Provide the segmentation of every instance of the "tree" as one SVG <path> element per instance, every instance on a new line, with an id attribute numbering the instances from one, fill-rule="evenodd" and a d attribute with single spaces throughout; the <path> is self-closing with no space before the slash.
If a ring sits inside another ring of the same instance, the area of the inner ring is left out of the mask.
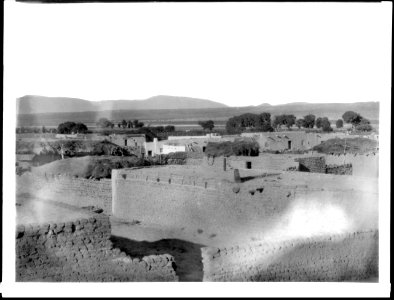
<path id="1" fill-rule="evenodd" d="M 362 118 L 359 124 L 362 125 L 366 125 L 370 124 L 370 121 L 367 119 L 362 117 Z"/>
<path id="2" fill-rule="evenodd" d="M 69 122 L 65 122 L 58 125 L 58 130 L 57 128 L 58 133 L 63 134 L 71 134 L 72 132 L 72 130 L 76 124 L 76 123 L 67 121 Z"/>
<path id="3" fill-rule="evenodd" d="M 133 123 L 130 119 L 128 122 L 127 120 L 127 128 L 133 128 Z"/>
<path id="4" fill-rule="evenodd" d="M 361 115 L 353 111 L 348 111 L 343 114 L 342 119 L 343 119 L 345 123 L 350 123 L 354 126 L 355 126 L 359 124 L 363 118 Z"/>
<path id="5" fill-rule="evenodd" d="M 288 129 L 295 124 L 296 117 L 293 115 L 288 115 L 285 114 L 276 116 L 273 122 L 274 127 L 278 128 L 283 125 L 287 127 Z"/>
<path id="6" fill-rule="evenodd" d="M 204 130 L 209 129 L 211 132 L 214 127 L 214 121 L 210 120 L 206 121 L 199 121 L 198 123 Z"/>
<path id="7" fill-rule="evenodd" d="M 154 130 L 159 133 L 163 133 L 164 131 L 164 127 L 162 126 L 158 126 L 154 127 Z"/>
<path id="8" fill-rule="evenodd" d="M 236 134 L 240 133 L 243 129 L 241 125 L 240 126 L 239 116 L 236 116 L 229 118 L 227 122 L 226 123 L 226 131 L 230 134 Z"/>
<path id="9" fill-rule="evenodd" d="M 100 118 L 97 123 L 96 123 L 98 127 L 102 128 L 106 128 L 110 127 L 113 128 L 114 126 L 114 124 L 106 118 Z"/>
<path id="10" fill-rule="evenodd" d="M 134 120 L 133 122 L 134 128 L 137 128 L 138 126 L 139 121 L 138 120 Z"/>
<path id="11" fill-rule="evenodd" d="M 168 125 L 164 127 L 165 132 L 174 132 L 175 130 L 175 126 L 171 125 Z"/>
<path id="12" fill-rule="evenodd" d="M 307 128 L 313 128 L 315 124 L 315 119 L 316 119 L 315 115 L 311 114 L 307 114 L 309 115 L 304 116 L 304 127 Z"/>
<path id="13" fill-rule="evenodd" d="M 315 124 L 317 128 L 322 128 L 322 118 L 320 117 L 316 119 Z"/>
<path id="14" fill-rule="evenodd" d="M 333 130 L 330 123 L 328 118 L 327 117 L 323 117 L 325 118 L 322 118 L 322 128 L 323 132 L 329 132 L 333 131 Z"/>
<path id="15" fill-rule="evenodd" d="M 81 123 L 76 123 L 72 129 L 72 132 L 79 134 L 86 134 L 88 130 L 87 126 L 85 124 Z"/>
<path id="16" fill-rule="evenodd" d="M 126 128 L 127 126 L 127 121 L 123 119 L 121 123 L 122 127 L 122 128 Z"/>
<path id="17" fill-rule="evenodd" d="M 343 126 L 343 120 L 342 119 L 338 119 L 336 122 L 336 128 L 342 128 Z"/>
<path id="18" fill-rule="evenodd" d="M 297 119 L 295 125 L 300 129 L 301 127 L 305 127 L 305 120 L 303 119 Z"/>
<path id="19" fill-rule="evenodd" d="M 261 130 L 263 132 L 270 132 L 274 131 L 274 130 L 270 123 L 265 123 L 258 129 Z"/>
<path id="20" fill-rule="evenodd" d="M 271 124 L 271 117 L 270 113 L 264 113 L 259 114 L 247 113 L 237 116 L 235 116 L 229 119 L 226 124 L 226 129 L 228 133 L 232 134 L 236 134 L 246 130 L 246 129 L 264 131 L 273 131 Z"/>

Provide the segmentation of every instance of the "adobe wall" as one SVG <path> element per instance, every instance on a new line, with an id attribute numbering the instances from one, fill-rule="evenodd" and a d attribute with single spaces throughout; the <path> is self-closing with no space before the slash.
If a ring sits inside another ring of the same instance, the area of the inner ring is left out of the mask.
<path id="1" fill-rule="evenodd" d="M 246 161 L 250 161 L 252 164 L 252 169 L 271 170 L 286 170 L 291 167 L 297 167 L 298 163 L 294 161 L 294 157 L 302 156 L 300 155 L 295 156 L 293 155 L 281 155 L 261 154 L 257 157 L 236 156 L 226 157 L 227 170 L 236 169 L 246 169 Z M 205 156 L 203 160 L 203 165 L 219 170 L 223 170 L 223 157 L 208 158 Z"/>
<path id="2" fill-rule="evenodd" d="M 243 186 L 237 191 L 232 190 L 237 184 L 223 182 L 213 179 L 206 179 L 201 177 L 183 176 L 172 174 L 166 169 L 167 174 L 159 174 L 161 166 L 156 175 L 143 169 L 135 170 L 126 169 L 112 170 L 112 183 L 113 215 L 118 218 L 129 220 L 137 220 L 143 223 L 157 224 L 164 227 L 178 229 L 185 226 L 185 230 L 195 231 L 200 228 L 205 234 L 215 234 L 223 236 L 231 236 L 235 227 L 239 229 L 248 226 L 254 228 L 259 228 L 253 225 L 278 214 L 294 196 L 294 187 L 261 183 L 253 188 Z"/>
<path id="3" fill-rule="evenodd" d="M 339 132 L 329 133 L 308 133 L 304 131 L 284 131 L 282 132 L 272 132 L 250 133 L 242 133 L 241 136 L 245 136 L 254 137 L 259 144 L 261 151 L 265 150 L 278 151 L 288 150 L 289 146 L 288 142 L 291 141 L 290 150 L 306 150 L 310 149 L 324 141 L 335 138 L 343 138 L 347 136 L 346 133 Z"/>
<path id="4" fill-rule="evenodd" d="M 302 159 L 315 156 L 324 157 L 326 165 L 337 165 L 352 164 L 352 176 L 373 177 L 377 178 L 379 175 L 379 153 L 363 154 L 328 155 L 314 152 L 312 153 L 300 154 L 266 154 L 262 153 L 257 157 L 233 156 L 227 158 L 227 169 L 246 169 L 246 161 L 252 161 L 252 169 L 273 170 L 287 170 L 290 168 L 297 168 L 299 164 L 295 160 L 297 157 Z M 203 165 L 219 170 L 223 170 L 223 157 L 218 157 L 209 159 L 205 156 L 202 162 Z"/>
<path id="5" fill-rule="evenodd" d="M 16 281 L 42 281 L 46 282 L 53 281 L 149 281 L 179 281 L 173 267 L 174 258 L 169 254 L 145 256 L 141 259 L 129 257 L 118 249 L 114 249 L 110 240 L 111 228 L 108 216 L 95 214 L 90 217 L 63 223 L 32 224 L 18 225 L 16 231 Z"/>
<path id="6" fill-rule="evenodd" d="M 335 165 L 352 164 L 352 176 L 372 177 L 376 177 L 375 178 L 379 177 L 379 153 L 370 153 L 368 154 L 355 154 L 333 155 L 325 155 L 326 159 L 326 163 L 329 165 Z"/>
<path id="7" fill-rule="evenodd" d="M 103 209 L 105 213 L 110 214 L 112 211 L 111 186 L 111 180 L 109 179 L 93 180 L 81 178 L 76 178 L 63 175 L 45 175 L 47 176 L 34 175 L 30 173 L 26 173 L 21 176 L 17 176 L 17 193 L 29 193 L 38 196 L 43 199 L 48 199 L 55 201 L 82 207 L 87 206 L 97 206 Z"/>
<path id="8" fill-rule="evenodd" d="M 346 164 L 344 165 L 327 165 L 326 168 L 326 173 L 328 174 L 347 175 L 352 175 L 352 165 L 350 164 Z"/>
<path id="9" fill-rule="evenodd" d="M 348 233 L 340 235 L 327 236 L 288 241 L 279 243 L 259 243 L 223 248 L 202 248 L 204 276 L 203 281 L 360 281 L 378 277 L 378 231 L 373 231 Z"/>
<path id="10" fill-rule="evenodd" d="M 308 157 L 298 158 L 294 160 L 299 163 L 298 171 L 303 171 L 315 173 L 326 173 L 326 165 L 325 158 L 322 156 L 318 157 Z"/>

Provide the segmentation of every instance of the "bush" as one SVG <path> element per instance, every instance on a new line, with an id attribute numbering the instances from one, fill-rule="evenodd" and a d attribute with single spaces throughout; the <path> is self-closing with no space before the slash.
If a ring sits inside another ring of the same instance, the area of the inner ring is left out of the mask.
<path id="1" fill-rule="evenodd" d="M 363 131 L 368 132 L 373 130 L 373 127 L 369 124 L 361 124 L 357 126 L 354 128 L 358 131 Z"/>
<path id="2" fill-rule="evenodd" d="M 122 147 L 112 143 L 106 140 L 94 144 L 92 152 L 93 155 L 106 155 L 121 156 L 125 156 L 130 155 L 129 151 L 126 149 Z"/>
<path id="3" fill-rule="evenodd" d="M 343 120 L 342 119 L 338 119 L 336 122 L 336 128 L 342 128 L 343 126 Z"/>
<path id="4" fill-rule="evenodd" d="M 344 152 L 349 153 L 367 153 L 373 151 L 375 151 L 378 145 L 377 141 L 365 138 L 349 138 L 345 139 L 333 138 L 335 139 L 330 139 L 312 148 L 312 150 L 316 151 L 320 153 L 333 154 L 343 154 Z"/>
<path id="5" fill-rule="evenodd" d="M 220 156 L 230 156 L 234 155 L 239 156 L 259 156 L 259 145 L 256 141 L 252 140 L 248 141 L 249 140 L 239 140 L 232 142 L 228 141 L 224 142 L 208 142 L 205 152 L 206 155 L 215 157 Z"/>

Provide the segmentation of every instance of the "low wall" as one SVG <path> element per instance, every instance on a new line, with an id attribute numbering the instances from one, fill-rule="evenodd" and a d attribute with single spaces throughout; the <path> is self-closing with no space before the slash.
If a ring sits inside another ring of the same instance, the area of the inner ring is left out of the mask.
<path id="1" fill-rule="evenodd" d="M 294 160 L 294 158 L 299 156 L 289 155 L 283 155 L 261 154 L 257 157 L 237 156 L 226 157 L 227 169 L 246 169 L 246 162 L 249 161 L 252 163 L 252 169 L 273 170 L 286 170 L 291 167 L 296 167 L 299 165 Z M 211 158 L 204 157 L 203 162 L 204 165 L 220 170 L 224 169 L 223 168 L 223 157 L 219 157 Z"/>
<path id="2" fill-rule="evenodd" d="M 295 240 L 274 244 L 262 243 L 223 248 L 202 248 L 204 276 L 203 281 L 359 281 L 378 278 L 378 231 L 369 231 L 367 232 L 359 232 L 300 240 Z"/>
<path id="3" fill-rule="evenodd" d="M 65 223 L 32 224 L 18 225 L 16 232 L 16 281 L 112 281 L 177 281 L 178 279 L 173 268 L 174 260 L 169 254 L 147 256 L 141 259 L 129 257 L 118 249 L 114 249 L 110 240 L 111 230 L 109 216 L 95 214 L 88 218 L 76 220 Z"/>
<path id="4" fill-rule="evenodd" d="M 316 173 L 326 173 L 326 165 L 325 158 L 321 156 L 322 157 L 308 157 L 298 158 L 294 161 L 299 162 L 299 166 L 298 170 L 301 171 L 311 172 Z"/>
<path id="5" fill-rule="evenodd" d="M 59 176 L 55 175 L 39 176 L 41 175 L 33 175 L 30 173 L 26 173 L 21 176 L 17 176 L 17 192 L 22 193 L 29 193 L 43 199 L 51 199 L 49 200 L 60 202 L 82 207 L 87 206 L 96 206 L 102 208 L 106 214 L 110 214 L 112 211 L 111 184 L 111 180 L 109 179 L 94 180 L 81 178 L 76 178 L 63 175 Z"/>
<path id="6" fill-rule="evenodd" d="M 352 165 L 350 164 L 346 164 L 344 165 L 327 165 L 326 168 L 326 172 L 327 174 L 346 175 L 352 175 Z"/>
<path id="7" fill-rule="evenodd" d="M 371 153 L 369 154 L 355 154 L 333 155 L 326 155 L 326 162 L 329 166 L 331 164 L 333 165 L 352 164 L 352 176 L 371 177 L 379 177 L 379 153 Z"/>

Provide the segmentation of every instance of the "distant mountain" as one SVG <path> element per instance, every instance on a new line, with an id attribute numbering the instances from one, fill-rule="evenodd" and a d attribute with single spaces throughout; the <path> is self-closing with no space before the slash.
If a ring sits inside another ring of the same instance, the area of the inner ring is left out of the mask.
<path id="1" fill-rule="evenodd" d="M 224 123 L 231 117 L 245 113 L 255 113 L 270 112 L 272 120 L 278 114 L 294 114 L 297 118 L 301 118 L 308 114 L 313 114 L 317 117 L 327 117 L 333 121 L 339 119 L 347 110 L 352 110 L 373 121 L 379 120 L 379 102 L 337 103 L 326 103 L 322 104 L 301 102 L 277 105 L 263 104 L 255 106 L 231 107 L 213 101 L 186 97 L 160 96 L 152 97 L 145 100 L 120 100 L 93 102 L 75 98 L 31 96 L 25 96 L 17 99 L 18 111 L 18 126 L 56 126 L 61 123 L 67 121 L 82 122 L 92 127 L 99 118 L 105 117 L 117 123 L 123 120 L 137 119 L 147 123 L 162 124 L 185 123 L 192 122 L 196 124 L 200 120 L 214 120 L 216 124 Z"/>
<path id="2" fill-rule="evenodd" d="M 161 95 L 149 98 L 145 100 L 110 100 L 94 102 L 76 98 L 60 97 L 49 97 L 28 95 L 17 99 L 17 113 L 22 114 L 51 113 L 80 112 L 95 111 L 118 110 L 135 110 L 166 109 L 199 109 L 228 107 L 226 105 L 209 100 L 186 97 L 165 96 Z"/>
<path id="3" fill-rule="evenodd" d="M 76 98 L 60 97 L 54 97 L 34 96 L 28 95 L 17 99 L 17 113 L 21 114 L 57 112 L 69 112 L 88 111 L 93 109 L 91 102 L 86 100 Z"/>

